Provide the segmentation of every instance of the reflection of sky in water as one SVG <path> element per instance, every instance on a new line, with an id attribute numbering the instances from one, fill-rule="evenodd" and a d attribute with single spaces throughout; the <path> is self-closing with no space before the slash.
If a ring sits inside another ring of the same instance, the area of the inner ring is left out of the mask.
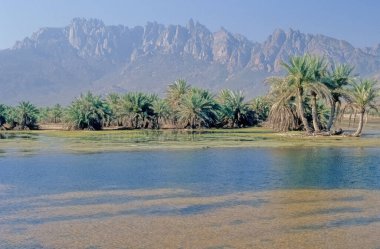
<path id="1" fill-rule="evenodd" d="M 209 227 L 225 227 L 230 234 L 247 231 L 263 228 L 273 232 L 273 237 L 268 236 L 272 244 L 284 234 L 315 233 L 329 229 L 343 229 L 352 234 L 359 228 L 379 231 L 380 217 L 380 148 L 280 148 L 234 149 L 216 149 L 177 151 L 130 152 L 87 154 L 56 154 L 32 155 L 25 157 L 0 157 L 0 233 L 0 247 L 15 248 L 23 244 L 25 248 L 54 248 L 58 234 L 71 231 L 59 227 L 63 224 L 70 224 L 79 231 L 85 223 L 91 227 L 104 222 L 117 225 L 124 220 L 128 224 L 136 224 L 131 229 L 137 233 L 151 229 L 152 233 L 159 234 L 161 229 L 174 229 L 182 219 L 201 217 L 193 223 L 199 229 Z M 364 234 L 376 244 L 378 235 L 368 230 Z M 44 231 L 51 231 L 51 240 L 44 237 Z M 157 227 L 142 227 L 146 223 L 157 223 Z M 83 230 L 80 234 L 86 237 L 91 230 Z M 98 245 L 87 244 L 85 248 Z M 161 224 L 160 219 L 169 219 Z M 74 240 L 67 234 L 67 240 Z M 34 239 L 26 242 L 30 236 Z"/>
<path id="2" fill-rule="evenodd" d="M 351 149 L 343 148 L 286 148 L 246 149 L 238 149 L 216 149 L 181 151 L 122 152 L 118 153 L 33 155 L 26 157 L 0 157 L 0 184 L 15 186 L 8 193 L 8 197 L 46 194 L 77 191 L 124 189 L 179 188 L 192 190 L 196 195 L 207 195 L 229 193 L 237 191 L 252 191 L 272 189 L 320 188 L 322 189 L 343 188 L 380 189 L 380 148 Z"/>

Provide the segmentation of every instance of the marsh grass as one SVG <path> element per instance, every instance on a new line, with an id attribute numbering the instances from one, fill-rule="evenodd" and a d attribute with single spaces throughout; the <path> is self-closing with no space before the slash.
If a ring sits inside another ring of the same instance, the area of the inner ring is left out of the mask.
<path id="1" fill-rule="evenodd" d="M 277 133 L 267 128 L 221 129 L 175 130 L 114 130 L 92 131 L 73 131 L 51 130 L 27 131 L 9 131 L 1 133 L 0 146 L 1 153 L 0 157 L 12 153 L 27 155 L 37 153 L 48 153 L 52 152 L 61 153 L 90 153 L 120 151 L 169 150 L 197 149 L 243 147 L 266 147 L 270 148 L 285 147 L 380 147 L 380 119 L 370 119 L 367 125 L 366 135 L 360 138 L 344 136 L 307 136 L 302 132 L 295 132 Z M 345 128 L 348 127 L 347 121 L 343 121 L 340 125 Z"/>

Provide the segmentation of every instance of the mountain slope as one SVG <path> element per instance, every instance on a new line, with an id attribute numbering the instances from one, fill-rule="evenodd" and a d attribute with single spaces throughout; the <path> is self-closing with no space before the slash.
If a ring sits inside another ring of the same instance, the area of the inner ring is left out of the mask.
<path id="1" fill-rule="evenodd" d="M 13 48 L 0 51 L 0 103 L 13 104 L 21 100 L 29 100 L 40 105 L 59 103 L 66 104 L 81 92 L 91 90 L 103 95 L 111 91 L 150 91 L 163 94 L 168 84 L 178 78 L 185 78 L 191 84 L 210 89 L 216 92 L 222 88 L 242 89 L 251 97 L 265 93 L 267 86 L 262 82 L 267 76 L 280 73 L 280 60 L 287 60 L 289 56 L 307 53 L 317 54 L 336 61 L 355 65 L 357 72 L 365 76 L 380 75 L 380 45 L 370 48 L 360 49 L 354 47 L 347 42 L 320 35 L 311 35 L 292 30 L 287 31 L 277 30 L 262 44 L 250 41 L 242 35 L 234 34 L 224 29 L 213 33 L 204 26 L 191 20 L 186 26 L 174 25 L 165 26 L 154 22 L 149 23 L 143 27 L 139 26 L 131 28 L 122 25 L 114 26 L 106 26 L 102 21 L 95 19 L 84 19 L 76 18 L 65 28 L 41 28 L 30 37 L 15 43 Z"/>

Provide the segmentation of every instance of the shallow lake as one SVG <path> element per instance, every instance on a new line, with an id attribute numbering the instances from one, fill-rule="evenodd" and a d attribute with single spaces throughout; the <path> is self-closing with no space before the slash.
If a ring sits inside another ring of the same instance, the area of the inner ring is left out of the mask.
<path id="1" fill-rule="evenodd" d="M 380 248 L 380 148 L 227 148 L 223 149 L 200 149 L 173 151 L 114 152 L 82 154 L 60 153 L 49 153 L 0 156 L 0 248 Z"/>

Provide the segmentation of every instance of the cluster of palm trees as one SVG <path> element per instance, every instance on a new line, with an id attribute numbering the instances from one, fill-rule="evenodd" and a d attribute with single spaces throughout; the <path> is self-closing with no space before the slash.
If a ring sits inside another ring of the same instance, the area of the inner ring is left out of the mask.
<path id="1" fill-rule="evenodd" d="M 351 135 L 360 136 L 363 128 L 365 115 L 372 109 L 376 109 L 376 102 L 379 95 L 379 91 L 374 80 L 360 79 L 353 75 L 353 67 L 345 64 L 334 64 L 330 67 L 324 58 L 308 55 L 291 57 L 288 63 L 282 62 L 286 75 L 277 77 L 271 77 L 267 79 L 270 85 L 270 90 L 267 96 L 256 98 L 247 102 L 244 95 L 241 91 L 223 90 L 217 95 L 213 95 L 210 91 L 190 86 L 185 80 L 180 79 L 169 85 L 164 99 L 157 95 L 138 92 L 129 92 L 125 94 L 112 93 L 104 97 L 98 96 L 89 92 L 78 97 L 67 107 L 56 105 L 52 107 L 38 108 L 28 102 L 22 102 L 16 107 L 0 105 L 0 128 L 15 129 L 35 129 L 38 123 L 63 123 L 71 129 L 82 129 L 97 130 L 107 127 L 117 127 L 134 129 L 183 128 L 207 128 L 214 127 L 235 128 L 251 126 L 266 121 L 276 130 L 280 131 L 297 130 L 304 130 L 309 134 L 337 134 L 337 121 L 346 111 L 355 116 L 359 115 L 358 129 Z"/>
<path id="2" fill-rule="evenodd" d="M 149 128 L 156 129 L 165 127 L 172 128 L 207 128 L 216 127 L 235 128 L 252 126 L 266 119 L 269 113 L 269 105 L 264 98 L 258 98 L 248 102 L 241 91 L 223 90 L 216 96 L 207 90 L 193 87 L 184 80 L 180 79 L 168 86 L 166 97 L 162 98 L 155 94 L 150 94 L 139 92 L 129 92 L 125 94 L 112 93 L 104 97 L 98 96 L 90 92 L 82 95 L 65 108 L 59 105 L 39 109 L 28 102 L 21 102 L 18 107 L 12 107 L 0 106 L 0 127 L 6 123 L 8 128 L 32 129 L 37 127 L 37 123 L 63 123 L 71 129 L 82 129 L 97 130 L 107 127 L 112 127 L 136 129 L 144 129 Z M 24 119 L 14 118 L 12 113 L 30 113 Z M 23 105 L 27 105 L 29 109 L 25 109 Z"/>
<path id="3" fill-rule="evenodd" d="M 330 67 L 324 58 L 309 55 L 291 57 L 288 63 L 283 62 L 282 65 L 286 71 L 286 75 L 281 77 L 272 77 L 267 80 L 271 86 L 268 96 L 271 101 L 271 107 L 268 120 L 274 129 L 283 131 L 304 129 L 308 134 L 315 134 L 324 131 L 329 132 L 335 124 L 343 110 L 350 110 L 350 112 L 359 115 L 359 122 L 358 129 L 351 135 L 356 136 L 360 136 L 362 131 L 364 116 L 371 109 L 376 108 L 375 104 L 379 95 L 379 89 L 376 88 L 376 81 L 367 79 L 358 79 L 353 73 L 353 67 L 345 64 L 335 64 Z"/>
<path id="4" fill-rule="evenodd" d="M 136 129 L 142 129 L 151 128 L 156 129 L 164 127 L 187 128 L 193 129 L 198 128 L 223 127 L 240 127 L 251 126 L 260 121 L 256 112 L 251 104 L 245 101 L 245 97 L 242 92 L 227 90 L 222 90 L 219 96 L 215 96 L 207 90 L 191 87 L 185 80 L 179 79 L 168 87 L 166 98 L 161 98 L 155 94 L 150 94 L 139 92 L 129 92 L 123 95 L 114 93 L 107 95 L 104 99 L 91 93 L 88 93 L 73 101 L 66 111 L 66 121 L 72 129 L 92 129 L 96 130 L 105 127 L 120 127 Z M 265 117 L 269 112 L 269 108 L 267 108 L 267 113 L 262 113 L 259 115 Z"/>
<path id="5" fill-rule="evenodd" d="M 38 108 L 29 102 L 22 101 L 15 107 L 7 106 L 0 104 L 0 128 L 19 129 L 34 129 L 37 127 L 36 124 L 38 117 L 39 112 Z"/>

